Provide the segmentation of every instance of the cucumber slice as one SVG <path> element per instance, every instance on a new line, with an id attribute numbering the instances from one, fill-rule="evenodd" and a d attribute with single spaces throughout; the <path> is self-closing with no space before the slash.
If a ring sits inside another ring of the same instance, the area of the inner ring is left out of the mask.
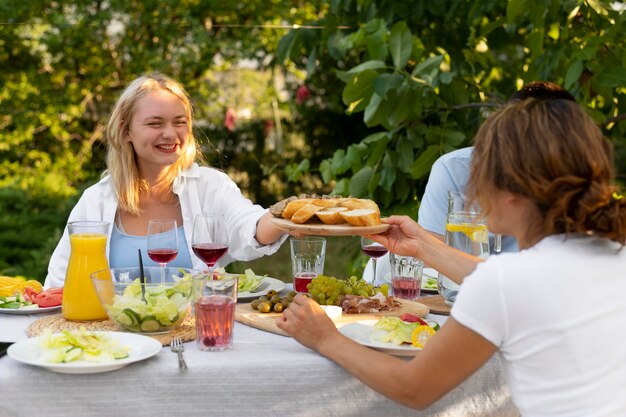
<path id="1" fill-rule="evenodd" d="M 130 309 L 126 308 L 117 316 L 117 320 L 122 326 L 127 327 L 134 327 L 140 325 L 140 318 L 137 313 Z"/>
<path id="2" fill-rule="evenodd" d="M 427 319 L 427 324 L 436 331 L 439 330 L 440 326 L 436 321 L 428 320 Z"/>
<path id="3" fill-rule="evenodd" d="M 67 362 L 71 362 L 77 359 L 81 356 L 83 351 L 80 347 L 74 347 L 72 348 L 66 352 L 65 357 L 63 361 L 67 363 Z"/>
<path id="4" fill-rule="evenodd" d="M 140 327 L 142 331 L 147 332 L 154 332 L 159 330 L 160 326 L 160 324 L 157 319 L 153 316 L 148 316 L 143 319 L 143 320 Z"/>

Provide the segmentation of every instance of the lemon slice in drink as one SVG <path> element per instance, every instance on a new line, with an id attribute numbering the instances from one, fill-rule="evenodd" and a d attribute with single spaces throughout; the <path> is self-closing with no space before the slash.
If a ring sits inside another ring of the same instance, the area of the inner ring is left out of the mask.
<path id="1" fill-rule="evenodd" d="M 487 228 L 485 224 L 467 223 L 462 223 L 458 224 L 448 223 L 446 226 L 446 230 L 450 232 L 459 232 L 463 233 L 470 239 L 474 242 L 486 242 L 488 238 Z"/>

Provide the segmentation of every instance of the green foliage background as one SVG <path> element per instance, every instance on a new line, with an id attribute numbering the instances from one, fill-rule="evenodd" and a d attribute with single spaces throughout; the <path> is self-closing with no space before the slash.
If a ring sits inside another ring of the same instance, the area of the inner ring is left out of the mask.
<path id="1" fill-rule="evenodd" d="M 80 1 L 6 0 L 0 3 L 0 245 L 0 273 L 44 278 L 48 260 L 71 208 L 83 189 L 97 180 L 104 168 L 103 129 L 113 102 L 126 84 L 141 73 L 158 69 L 182 81 L 194 100 L 201 142 L 208 162 L 227 171 L 253 200 L 267 206 L 281 197 L 305 191 L 331 192 L 376 198 L 385 213 L 415 213 L 431 166 L 437 156 L 468 144 L 486 113 L 496 107 L 525 82 L 545 79 L 563 85 L 585 106 L 615 145 L 621 180 L 626 173 L 625 118 L 626 65 L 624 11 L 603 0 L 494 0 L 470 2 L 463 0 L 334 0 L 328 1 L 270 0 L 234 1 L 194 0 L 172 1 L 141 0 Z M 224 114 L 228 108 L 248 110 L 247 117 L 239 117 L 234 132 L 223 127 Z M 296 90 L 304 84 L 312 96 L 303 101 L 295 100 Z"/>

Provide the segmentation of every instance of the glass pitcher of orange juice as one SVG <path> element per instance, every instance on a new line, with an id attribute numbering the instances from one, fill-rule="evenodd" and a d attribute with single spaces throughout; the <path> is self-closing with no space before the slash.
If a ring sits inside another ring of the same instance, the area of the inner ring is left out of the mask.
<path id="1" fill-rule="evenodd" d="M 62 309 L 63 316 L 66 320 L 77 321 L 87 321 L 107 319 L 107 315 L 100 302 L 90 278 L 91 273 L 108 268 L 108 262 L 106 256 L 106 245 L 109 226 L 109 222 L 93 221 L 78 221 L 68 223 L 71 251 L 66 276 L 63 294 Z"/>

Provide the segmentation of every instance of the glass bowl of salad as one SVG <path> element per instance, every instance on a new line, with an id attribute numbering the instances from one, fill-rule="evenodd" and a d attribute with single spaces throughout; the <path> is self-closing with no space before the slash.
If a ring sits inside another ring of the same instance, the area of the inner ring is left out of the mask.
<path id="1" fill-rule="evenodd" d="M 182 268 L 166 267 L 163 280 L 160 267 L 145 267 L 143 280 L 140 276 L 140 270 L 137 266 L 129 268 L 116 268 L 98 271 L 91 274 L 91 278 L 96 292 L 109 318 L 124 329 L 131 332 L 153 334 L 170 332 L 179 327 L 191 311 L 193 300 L 193 284 L 201 281 L 193 277 L 201 277 L 206 274 L 200 271 Z"/>

